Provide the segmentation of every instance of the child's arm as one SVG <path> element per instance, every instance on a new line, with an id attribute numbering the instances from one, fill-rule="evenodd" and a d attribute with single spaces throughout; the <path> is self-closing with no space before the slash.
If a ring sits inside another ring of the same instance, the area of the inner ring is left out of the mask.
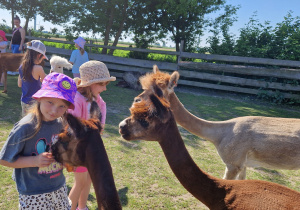
<path id="1" fill-rule="evenodd" d="M 25 39 L 25 31 L 22 27 L 21 29 L 19 29 L 21 36 L 21 41 L 19 49 L 19 51 L 22 51 L 23 46 Z"/>
<path id="2" fill-rule="evenodd" d="M 22 81 L 20 75 L 18 77 L 18 87 L 22 87 Z"/>
<path id="3" fill-rule="evenodd" d="M 38 65 L 34 65 L 32 72 L 33 71 L 32 75 L 33 73 L 33 76 L 37 81 L 39 78 L 42 83 L 46 75 L 42 66 Z"/>
<path id="4" fill-rule="evenodd" d="M 71 56 L 69 62 L 70 63 L 73 65 L 75 61 L 75 50 L 73 50 L 71 54 Z"/>
<path id="5" fill-rule="evenodd" d="M 9 162 L 4 160 L 0 160 L 0 164 L 7 167 L 15 168 L 19 168 L 38 167 L 46 167 L 52 163 L 53 161 L 54 163 L 54 158 L 53 158 L 51 153 L 43 152 L 45 153 L 42 153 L 37 156 L 20 156 L 17 160 L 13 162 Z"/>

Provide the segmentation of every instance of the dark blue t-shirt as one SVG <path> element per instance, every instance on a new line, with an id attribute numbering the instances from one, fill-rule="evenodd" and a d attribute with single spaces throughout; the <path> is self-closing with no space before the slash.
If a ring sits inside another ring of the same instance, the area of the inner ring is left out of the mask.
<path id="1" fill-rule="evenodd" d="M 21 156 L 35 156 L 41 153 L 49 151 L 52 142 L 56 139 L 58 134 L 62 128 L 62 124 L 60 119 L 48 122 L 43 122 L 40 131 L 32 138 L 24 141 L 25 138 L 30 136 L 33 133 L 35 124 L 31 114 L 28 114 L 17 123 L 16 123 L 0 153 L 0 159 L 10 162 L 14 162 Z M 65 183 L 65 178 L 63 174 L 63 166 L 59 163 L 55 162 L 46 167 L 40 168 L 36 167 L 22 168 L 18 168 L 14 169 L 14 175 L 17 187 L 19 193 L 25 195 L 32 195 L 52 192 L 62 187 Z"/>

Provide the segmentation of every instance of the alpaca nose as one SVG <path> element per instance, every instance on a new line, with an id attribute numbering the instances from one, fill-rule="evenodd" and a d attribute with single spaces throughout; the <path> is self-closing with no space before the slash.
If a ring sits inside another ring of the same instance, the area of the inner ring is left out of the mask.
<path id="1" fill-rule="evenodd" d="M 125 119 L 119 123 L 119 129 L 122 130 L 124 129 L 127 124 L 126 121 L 126 119 Z"/>

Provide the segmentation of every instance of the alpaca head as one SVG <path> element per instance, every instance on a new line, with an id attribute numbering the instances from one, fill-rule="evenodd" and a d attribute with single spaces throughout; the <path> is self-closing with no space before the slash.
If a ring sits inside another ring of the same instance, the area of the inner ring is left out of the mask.
<path id="1" fill-rule="evenodd" d="M 96 119 L 82 120 L 76 117 L 71 114 L 67 114 L 66 117 L 67 125 L 58 136 L 58 140 L 52 144 L 51 149 L 54 157 L 56 161 L 61 163 L 66 164 L 73 166 L 85 166 L 85 161 L 86 149 L 89 143 L 94 139 L 101 139 L 100 135 L 101 125 L 100 121 Z"/>
<path id="2" fill-rule="evenodd" d="M 162 72 L 158 69 L 157 65 L 154 65 L 153 68 L 153 72 L 147 74 L 141 77 L 140 78 L 140 82 L 144 90 L 153 88 L 154 85 L 158 86 L 162 91 L 163 95 L 166 99 L 168 99 L 170 94 L 174 92 L 174 88 L 175 86 L 176 88 L 179 77 L 179 73 L 176 71 L 171 74 L 171 75 L 167 73 Z"/>
<path id="3" fill-rule="evenodd" d="M 72 68 L 72 64 L 69 63 L 67 59 L 59 56 L 53 55 L 50 60 L 51 70 L 50 68 L 50 73 L 54 72 L 63 73 L 63 68 L 70 69 Z"/>
<path id="4" fill-rule="evenodd" d="M 166 125 L 173 116 L 170 109 L 170 105 L 168 101 L 164 98 L 162 89 L 155 83 L 153 83 L 150 89 L 145 89 L 143 93 L 136 97 L 130 109 L 131 116 L 120 122 L 119 127 L 119 131 L 123 138 L 127 140 L 136 140 L 140 139 L 152 141 L 157 141 L 161 132 L 166 126 Z"/>

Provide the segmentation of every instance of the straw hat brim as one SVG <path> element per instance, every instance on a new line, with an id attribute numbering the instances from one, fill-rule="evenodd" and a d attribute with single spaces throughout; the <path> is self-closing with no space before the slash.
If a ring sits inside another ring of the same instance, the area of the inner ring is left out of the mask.
<path id="1" fill-rule="evenodd" d="M 90 80 L 90 81 L 86 83 L 82 83 L 78 85 L 76 86 L 79 87 L 86 87 L 96 83 L 104 82 L 115 81 L 116 79 L 116 77 L 112 77 L 112 76 L 108 78 L 99 78 L 92 80 Z M 82 82 L 82 80 L 80 81 Z"/>

